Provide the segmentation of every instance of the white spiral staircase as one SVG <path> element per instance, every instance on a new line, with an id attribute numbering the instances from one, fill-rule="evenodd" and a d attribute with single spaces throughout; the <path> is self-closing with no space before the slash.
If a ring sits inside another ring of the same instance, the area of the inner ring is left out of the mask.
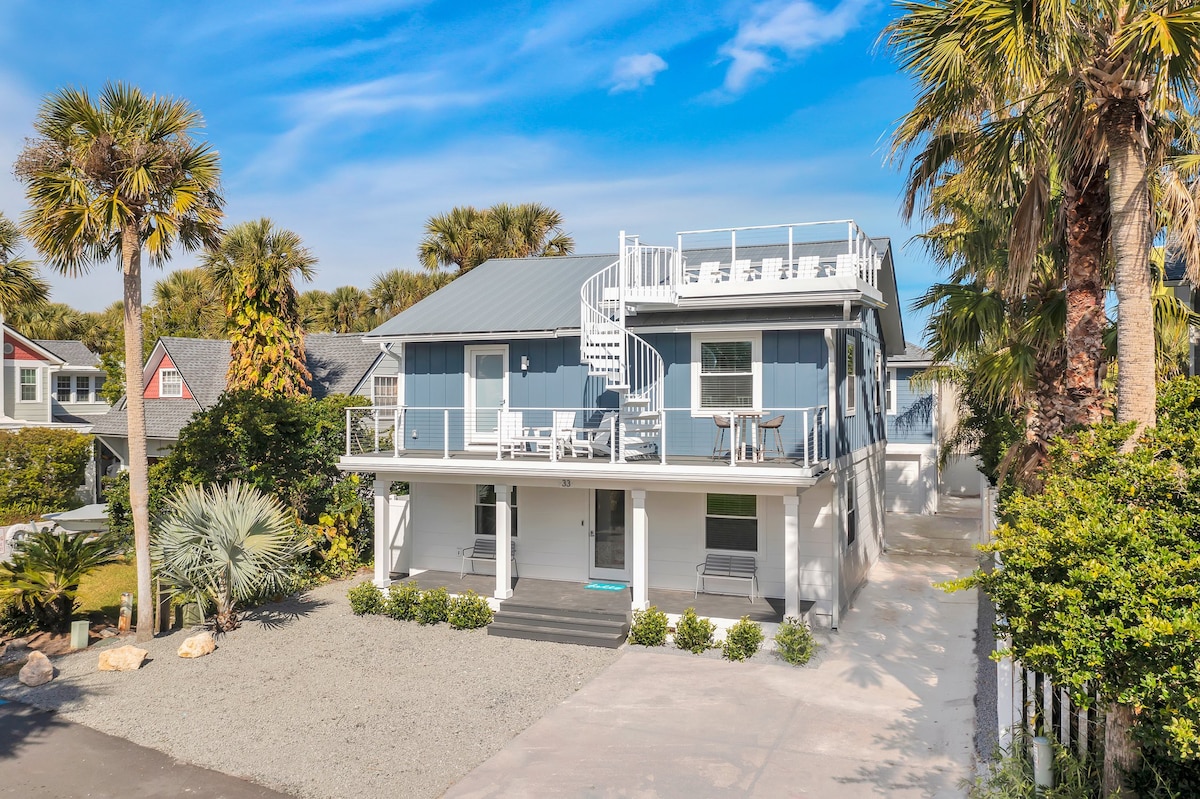
<path id="1" fill-rule="evenodd" d="M 630 289 L 652 281 L 673 299 L 673 281 L 668 279 L 682 268 L 680 254 L 672 248 L 648 247 L 622 232 L 619 260 L 586 280 L 581 289 L 581 361 L 589 365 L 589 375 L 605 377 L 607 388 L 617 393 L 619 400 L 618 458 L 622 461 L 639 457 L 664 456 L 663 439 L 664 434 L 663 393 L 665 366 L 661 355 L 647 342 L 626 328 L 627 299 Z"/>

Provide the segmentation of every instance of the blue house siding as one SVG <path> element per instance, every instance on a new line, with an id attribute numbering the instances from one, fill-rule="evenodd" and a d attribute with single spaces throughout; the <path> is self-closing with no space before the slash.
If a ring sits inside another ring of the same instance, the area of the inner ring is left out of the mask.
<path id="1" fill-rule="evenodd" d="M 911 377 L 923 370 L 918 368 L 896 368 L 895 397 L 896 413 L 887 415 L 887 433 L 889 442 L 908 444 L 933 444 L 932 389 L 928 386 L 918 389 L 911 384 Z"/>
<path id="2" fill-rule="evenodd" d="M 839 331 L 836 335 L 838 353 L 837 368 L 839 406 L 837 410 L 837 456 L 846 455 L 868 446 L 886 440 L 886 425 L 881 393 L 877 393 L 878 385 L 876 365 L 882 346 L 878 312 L 872 309 L 862 311 L 862 330 Z M 846 391 L 847 344 L 852 342 L 856 349 L 856 409 L 853 415 L 846 415 L 848 405 Z"/>

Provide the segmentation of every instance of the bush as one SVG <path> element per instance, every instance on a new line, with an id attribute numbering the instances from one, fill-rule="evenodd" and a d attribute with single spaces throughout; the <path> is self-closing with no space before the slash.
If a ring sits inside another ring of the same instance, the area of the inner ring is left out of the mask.
<path id="1" fill-rule="evenodd" d="M 390 587 L 381 612 L 391 618 L 402 621 L 411 621 L 416 620 L 418 607 L 422 597 L 422 593 L 418 585 L 412 582 L 404 582 L 397 586 Z"/>
<path id="2" fill-rule="evenodd" d="M 19 541 L 10 562 L 0 564 L 0 591 L 14 602 L 20 612 L 33 618 L 38 628 L 50 631 L 66 631 L 77 607 L 76 597 L 80 582 L 89 572 L 119 560 L 120 552 L 115 536 L 109 533 L 93 537 L 82 535 L 59 535 L 49 531 L 38 531 Z"/>
<path id="3" fill-rule="evenodd" d="M 658 610 L 656 606 L 651 605 L 648 609 L 634 611 L 633 620 L 628 637 L 629 643 L 646 646 L 665 646 L 668 630 L 668 620 L 666 614 Z"/>
<path id="4" fill-rule="evenodd" d="M 453 629 L 475 629 L 487 626 L 492 622 L 494 614 L 486 599 L 480 596 L 471 589 L 450 601 L 448 620 Z"/>
<path id="5" fill-rule="evenodd" d="M 1052 740 L 1055 781 L 1055 787 L 1042 792 L 1037 791 L 1034 781 L 1029 739 L 1018 737 L 1009 751 L 990 764 L 986 773 L 967 786 L 967 799 L 1093 799 L 1100 795 L 1100 777 L 1094 768 L 1074 755 L 1072 751 Z"/>
<path id="6" fill-rule="evenodd" d="M 416 619 L 421 625 L 435 624 L 447 621 L 449 616 L 450 608 L 450 601 L 448 591 L 444 586 L 424 592 L 421 596 L 420 601 L 417 607 Z"/>
<path id="7" fill-rule="evenodd" d="M 32 614 L 22 609 L 16 602 L 8 601 L 1 601 L 0 606 L 0 635 L 24 636 L 37 630 L 37 621 Z"/>
<path id="8" fill-rule="evenodd" d="M 350 589 L 348 594 L 351 610 L 356 616 L 381 614 L 384 609 L 384 598 L 382 592 L 372 582 L 363 582 Z"/>
<path id="9" fill-rule="evenodd" d="M 129 495 L 129 471 L 123 471 L 112 477 L 105 477 L 102 482 L 104 499 L 108 506 L 108 530 L 116 535 L 126 549 L 132 548 L 134 536 L 132 510 Z M 160 462 L 148 466 L 148 502 L 149 514 L 152 522 L 161 516 L 166 503 L 172 491 L 179 483 L 171 479 L 164 464 Z"/>
<path id="10" fill-rule="evenodd" d="M 76 495 L 77 489 L 84 483 L 86 467 L 92 452 L 92 437 L 71 431 L 31 427 L 13 431 L 0 431 L 0 462 L 6 465 L 0 473 L 0 508 L 39 508 L 42 512 L 63 510 L 80 505 Z"/>
<path id="11" fill-rule="evenodd" d="M 726 638 L 722 646 L 723 657 L 732 661 L 743 661 L 752 657 L 758 652 L 764 640 L 764 635 L 762 625 L 751 620 L 748 616 L 743 616 L 740 620 L 730 627 L 726 634 Z"/>
<path id="12" fill-rule="evenodd" d="M 818 648 L 811 631 L 806 623 L 795 617 L 787 617 L 780 626 L 774 637 L 777 654 L 785 661 L 794 665 L 805 665 L 815 654 Z"/>
<path id="13" fill-rule="evenodd" d="M 697 617 L 695 609 L 688 607 L 677 624 L 674 641 L 677 648 L 698 654 L 714 647 L 713 638 L 715 630 L 715 625 L 710 619 Z"/>

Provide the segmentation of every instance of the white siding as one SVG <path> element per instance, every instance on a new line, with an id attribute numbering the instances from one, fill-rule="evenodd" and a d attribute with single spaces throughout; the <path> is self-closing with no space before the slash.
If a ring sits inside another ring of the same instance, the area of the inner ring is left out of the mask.
<path id="1" fill-rule="evenodd" d="M 919 455 L 892 455 L 888 457 L 886 467 L 886 507 L 888 512 L 910 514 L 918 514 L 924 511 L 926 503 L 924 485 L 921 472 L 921 459 Z"/>
<path id="2" fill-rule="evenodd" d="M 857 534 L 853 544 L 847 545 L 844 498 L 839 527 L 839 545 L 842 551 L 842 566 L 839 584 L 839 604 L 846 609 L 858 590 L 866 582 L 871 566 L 877 561 L 882 548 L 884 532 L 884 447 L 860 449 L 854 456 L 853 468 L 857 501 Z M 844 472 L 841 478 L 844 493 L 847 482 Z"/>

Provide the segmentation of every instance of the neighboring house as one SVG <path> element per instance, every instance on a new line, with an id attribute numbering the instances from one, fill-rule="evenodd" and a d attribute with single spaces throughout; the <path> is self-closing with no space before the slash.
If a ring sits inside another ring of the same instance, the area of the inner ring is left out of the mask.
<path id="1" fill-rule="evenodd" d="M 100 366 L 99 357 L 79 341 L 32 340 L 4 324 L 3 329 L 3 369 L 1 374 L 3 403 L 0 428 L 15 428 L 33 426 L 60 427 L 87 432 L 94 421 L 109 410 L 109 406 L 98 394 L 106 376 Z"/>
<path id="2" fill-rule="evenodd" d="M 1164 274 L 1164 285 L 1173 290 L 1174 294 L 1193 312 L 1200 313 L 1200 293 L 1186 275 L 1186 264 L 1182 258 L 1174 258 L 1166 263 Z M 1190 334 L 1189 356 L 1187 360 L 1187 369 L 1190 376 L 1200 375 L 1200 329 L 1192 328 Z"/>
<path id="3" fill-rule="evenodd" d="M 165 457 L 178 440 L 180 432 L 197 412 L 211 408 L 225 390 L 230 357 L 230 342 L 222 340 L 165 337 L 159 339 L 145 364 L 143 393 L 146 422 L 147 452 L 151 461 Z M 332 394 L 354 394 L 371 395 L 371 375 L 374 365 L 386 359 L 378 346 L 365 343 L 361 336 L 323 333 L 305 335 L 306 363 L 312 375 L 311 387 L 313 395 L 318 398 Z M 122 466 L 128 458 L 128 433 L 125 398 L 122 398 L 110 412 L 96 420 L 92 431 Z"/>
<path id="4" fill-rule="evenodd" d="M 753 557 L 760 596 L 779 598 L 787 616 L 808 608 L 834 628 L 882 549 L 885 422 L 882 376 L 887 358 L 905 352 L 890 240 L 867 238 L 854 222 L 822 223 L 829 238 L 816 242 L 812 224 L 680 233 L 675 247 L 648 247 L 622 233 L 619 254 L 491 260 L 368 333 L 366 340 L 390 346 L 398 371 L 395 409 L 361 409 L 348 424 L 344 469 L 376 475 L 376 584 L 385 585 L 396 575 L 425 570 L 458 572 L 461 549 L 491 539 L 502 554 L 515 542 L 519 576 L 581 583 L 597 579 L 629 584 L 634 608 L 646 607 L 649 589 L 694 590 L 698 566 L 711 555 Z M 510 598 L 510 566 L 503 556 L 497 563 L 495 599 Z M 410 496 L 388 499 L 392 481 L 408 481 Z M 737 592 L 742 586 L 713 582 L 708 589 Z"/>
<path id="5" fill-rule="evenodd" d="M 939 479 L 938 457 L 939 437 L 939 385 L 914 382 L 913 377 L 933 365 L 930 353 L 917 345 L 906 343 L 904 353 L 888 359 L 886 378 L 887 452 L 885 476 L 886 509 L 890 512 L 912 514 L 932 514 L 938 511 Z"/>

